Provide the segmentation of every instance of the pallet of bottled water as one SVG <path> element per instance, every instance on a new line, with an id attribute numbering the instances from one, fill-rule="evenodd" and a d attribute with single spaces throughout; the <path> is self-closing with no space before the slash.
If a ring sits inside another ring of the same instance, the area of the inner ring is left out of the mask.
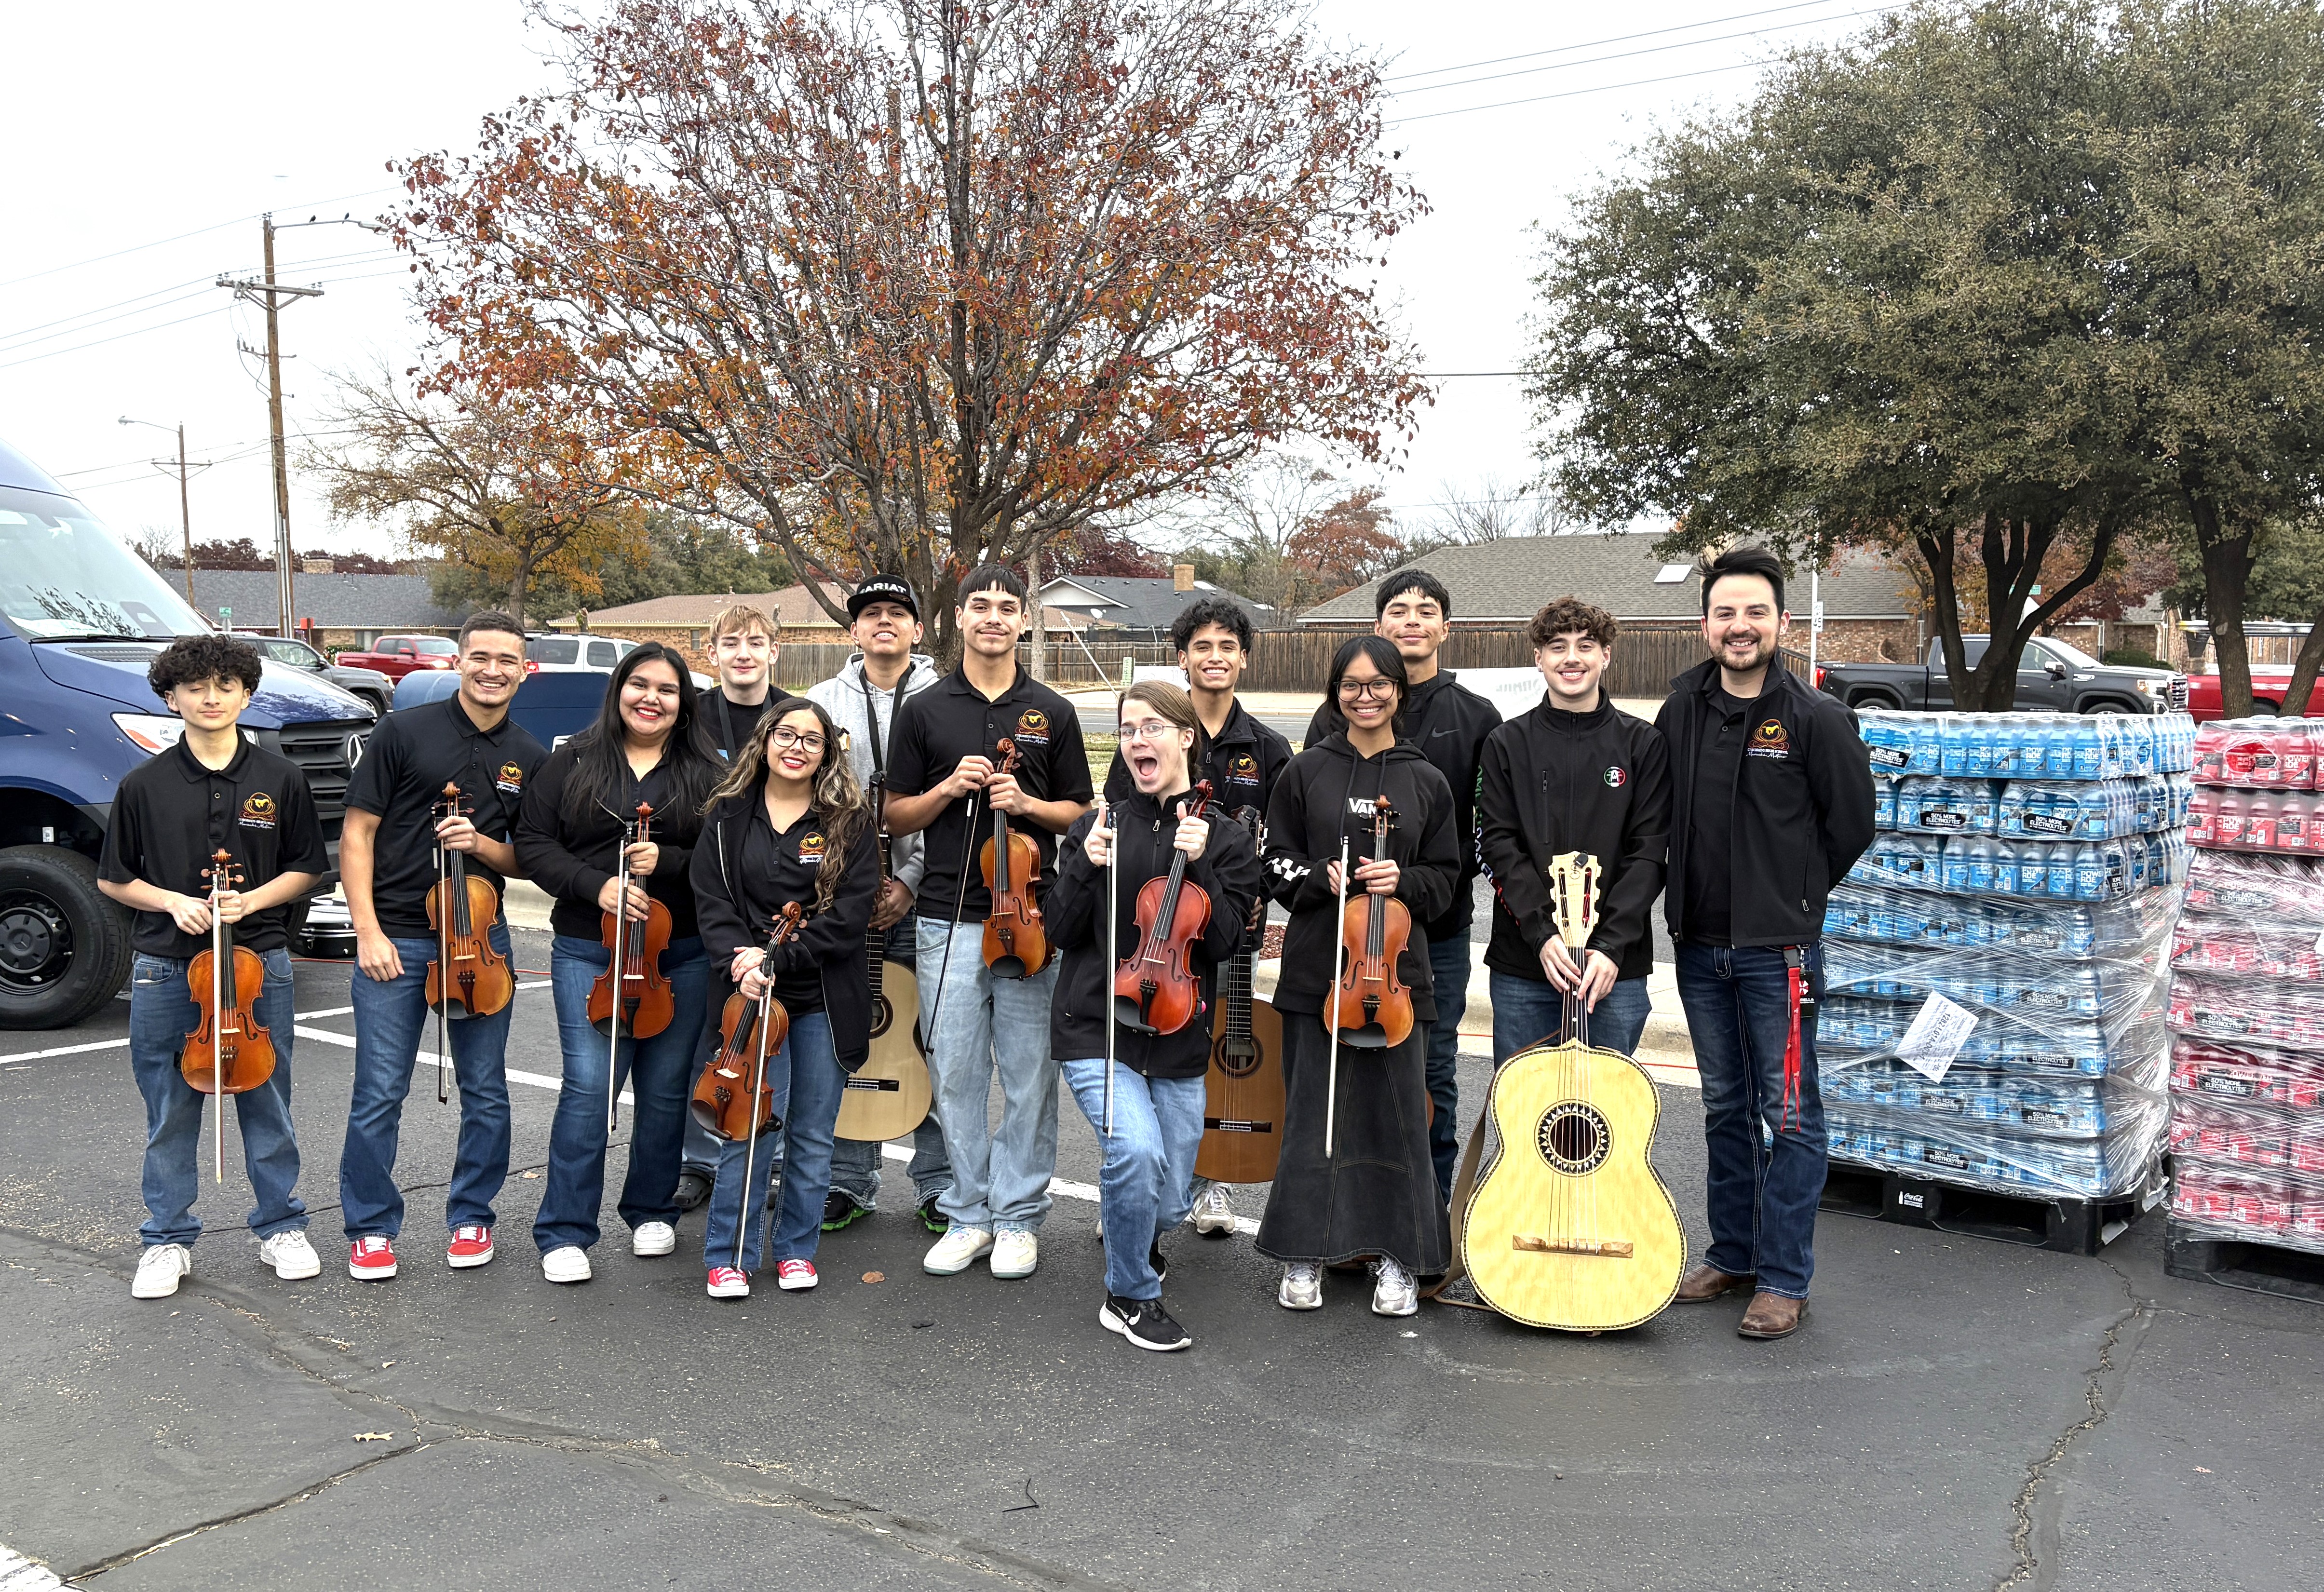
<path id="1" fill-rule="evenodd" d="M 1858 710 L 1860 731 L 1875 773 L 1886 776 L 2004 779 L 2099 780 L 2187 772 L 2192 764 L 2197 732 L 2192 719 L 2183 712 L 2150 715 L 2015 713 L 1920 713 L 1869 708 Z"/>

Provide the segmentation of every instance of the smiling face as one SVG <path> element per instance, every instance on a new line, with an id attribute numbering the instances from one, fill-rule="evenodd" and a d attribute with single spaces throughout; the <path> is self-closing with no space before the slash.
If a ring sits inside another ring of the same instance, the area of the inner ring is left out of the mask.
<path id="1" fill-rule="evenodd" d="M 1216 694 L 1231 692 L 1237 686 L 1250 658 L 1234 632 L 1223 625 L 1207 624 L 1197 629 L 1178 658 L 1192 690 Z"/>
<path id="2" fill-rule="evenodd" d="M 1012 657 L 1025 624 L 1025 604 L 1003 588 L 992 587 L 966 594 L 957 612 L 965 647 L 989 658 Z"/>
<path id="3" fill-rule="evenodd" d="M 1536 660 L 1555 706 L 1570 712 L 1586 712 L 1597 707 L 1601 682 L 1610 661 L 1610 651 L 1585 631 L 1559 632 L 1536 650 Z"/>
<path id="4" fill-rule="evenodd" d="M 1376 633 L 1392 642 L 1408 666 L 1432 660 L 1449 635 L 1450 622 L 1441 605 L 1432 597 L 1416 589 L 1404 591 L 1392 597 L 1381 612 L 1376 624 Z"/>
<path id="5" fill-rule="evenodd" d="M 731 694 L 748 694 L 765 685 L 779 648 L 764 630 L 754 626 L 746 629 L 724 632 L 714 641 L 713 662 L 719 683 Z"/>
<path id="6" fill-rule="evenodd" d="M 1194 740 L 1194 732 L 1168 721 L 1153 703 L 1135 695 L 1123 700 L 1119 728 L 1122 755 L 1138 788 L 1147 795 L 1167 794 L 1187 787 L 1187 759 Z"/>
<path id="7" fill-rule="evenodd" d="M 667 738 L 678 722 L 681 706 L 680 686 L 676 669 L 664 658 L 658 658 L 639 665 L 626 676 L 620 690 L 620 713 L 627 734 L 637 742 L 656 744 Z"/>
<path id="8" fill-rule="evenodd" d="M 1389 727 L 1399 704 L 1397 686 L 1385 677 L 1370 658 L 1358 652 L 1342 676 L 1337 687 L 1336 704 L 1352 731 L 1374 731 Z"/>
<path id="9" fill-rule="evenodd" d="M 477 707 L 493 711 L 506 705 L 523 679 L 525 660 L 523 637 L 510 632 L 480 629 L 470 633 L 461 649 L 457 664 L 461 695 Z"/>
<path id="10" fill-rule="evenodd" d="M 1711 587 L 1702 630 L 1706 643 L 1723 668 L 1735 674 L 1748 674 L 1763 668 L 1774 658 L 1789 616 L 1779 610 L 1772 583 L 1759 575 L 1726 575 Z"/>
<path id="11" fill-rule="evenodd" d="M 251 693 L 239 677 L 221 676 L 206 680 L 182 682 L 165 694 L 164 700 L 189 727 L 213 733 L 233 726 L 250 701 Z"/>
<path id="12" fill-rule="evenodd" d="M 921 639 L 923 628 L 902 603 L 880 600 L 867 604 L 853 623 L 850 632 L 853 643 L 867 658 L 891 660 L 907 656 Z"/>
<path id="13" fill-rule="evenodd" d="M 830 751 L 822 721 L 811 707 L 791 710 L 767 728 L 766 763 L 770 779 L 784 787 L 793 788 L 810 787 Z"/>

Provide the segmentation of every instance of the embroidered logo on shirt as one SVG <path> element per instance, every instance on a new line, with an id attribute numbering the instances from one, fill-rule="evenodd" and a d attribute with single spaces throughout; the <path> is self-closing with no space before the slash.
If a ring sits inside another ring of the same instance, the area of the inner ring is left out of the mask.
<path id="1" fill-rule="evenodd" d="M 825 837 L 821 832 L 810 832 L 799 839 L 798 860 L 803 866 L 819 866 L 825 850 Z"/>
<path id="2" fill-rule="evenodd" d="M 1781 720 L 1771 718 L 1761 724 L 1754 732 L 1747 750 L 1750 755 L 1769 758 L 1784 759 L 1789 756 L 1788 732 Z"/>
<path id="3" fill-rule="evenodd" d="M 1016 740 L 1039 745 L 1048 744 L 1048 721 L 1045 713 L 1040 710 L 1028 708 L 1021 713 L 1016 727 Z"/>
<path id="4" fill-rule="evenodd" d="M 1228 770 L 1229 778 L 1241 783 L 1257 784 L 1259 776 L 1259 767 L 1256 758 L 1250 754 L 1237 754 L 1229 762 Z"/>
<path id="5" fill-rule="evenodd" d="M 1351 814 L 1369 821 L 1375 815 L 1373 798 L 1349 796 L 1346 804 Z"/>
<path id="6" fill-rule="evenodd" d="M 503 763 L 495 775 L 495 787 L 504 793 L 512 796 L 521 795 L 523 774 L 521 768 L 512 761 Z"/>
<path id="7" fill-rule="evenodd" d="M 1602 776 L 1603 782 L 1609 788 L 1619 788 L 1627 783 L 1628 776 L 1627 771 L 1618 766 L 1609 766 L 1604 769 Z"/>
<path id="8" fill-rule="evenodd" d="M 239 822 L 242 826 L 272 830 L 276 825 L 277 805 L 272 796 L 262 792 L 253 794 L 246 797 L 241 807 Z"/>

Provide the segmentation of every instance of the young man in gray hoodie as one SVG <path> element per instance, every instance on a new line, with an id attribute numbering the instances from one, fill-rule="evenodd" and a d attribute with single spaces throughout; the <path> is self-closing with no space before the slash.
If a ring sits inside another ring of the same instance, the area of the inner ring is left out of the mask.
<path id="1" fill-rule="evenodd" d="M 912 650 L 924 635 L 912 588 L 900 578 L 879 575 L 864 581 L 849 599 L 850 634 L 858 652 L 836 675 L 806 692 L 848 735 L 852 770 L 867 787 L 884 776 L 890 734 L 901 703 L 940 679 L 933 659 Z M 923 836 L 917 833 L 892 838 L 892 875 L 875 903 L 871 930 L 886 937 L 885 959 L 913 968 L 916 948 L 914 897 L 925 868 Z M 823 1229 L 835 1232 L 875 1209 L 884 1146 L 878 1143 L 839 1139 L 835 1146 Z M 952 1185 L 952 1170 L 934 1107 L 914 1134 L 914 1152 L 908 1166 L 920 1219 L 929 1232 L 942 1234 L 948 1227 L 936 1202 Z"/>

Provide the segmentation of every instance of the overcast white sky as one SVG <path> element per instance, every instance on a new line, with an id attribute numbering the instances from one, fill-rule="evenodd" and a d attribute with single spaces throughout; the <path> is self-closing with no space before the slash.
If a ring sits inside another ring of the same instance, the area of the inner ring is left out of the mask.
<path id="1" fill-rule="evenodd" d="M 236 25 L 200 8 L 132 2 L 106 6 L 10 7 L 6 158 L 0 161 L 0 433 L 124 531 L 179 527 L 178 486 L 145 461 L 174 452 L 174 438 L 115 417 L 187 426 L 189 456 L 219 462 L 191 487 L 195 537 L 271 537 L 263 362 L 237 354 L 237 342 L 263 347 L 263 322 L 210 281 L 257 271 L 261 210 L 281 221 L 374 212 L 391 198 L 384 161 L 421 149 L 469 146 L 479 116 L 552 81 L 517 0 L 402 0 L 395 5 L 324 5 Z M 1468 1 L 1319 0 L 1320 30 L 1391 55 L 1403 123 L 1390 133 L 1434 212 L 1392 249 L 1390 283 L 1430 371 L 1507 371 L 1519 361 L 1534 247 L 1528 232 L 1660 119 L 1748 95 L 1761 62 L 1794 41 L 1840 36 L 1884 9 L 1877 0 L 1641 0 L 1614 7 Z M 327 295 L 284 312 L 287 409 L 295 431 L 326 392 L 322 373 L 385 354 L 401 368 L 415 345 L 399 267 L 371 233 L 318 225 L 279 240 L 281 280 L 326 284 Z M 1489 475 L 1517 483 L 1534 470 L 1517 382 L 1486 376 L 1445 381 L 1387 490 L 1407 519 Z M 336 525 L 294 477 L 292 520 L 296 545 L 396 550 L 378 529 Z"/>

